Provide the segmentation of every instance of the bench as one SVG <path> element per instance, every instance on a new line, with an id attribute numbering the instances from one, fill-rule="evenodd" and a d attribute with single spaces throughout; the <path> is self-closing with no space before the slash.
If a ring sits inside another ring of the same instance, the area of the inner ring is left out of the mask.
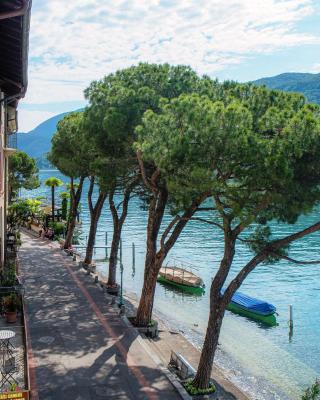
<path id="1" fill-rule="evenodd" d="M 185 380 L 191 377 L 195 376 L 196 372 L 195 370 L 185 358 L 180 354 L 173 351 L 171 351 L 171 355 L 169 365 L 175 368 L 178 376 L 182 379 Z"/>

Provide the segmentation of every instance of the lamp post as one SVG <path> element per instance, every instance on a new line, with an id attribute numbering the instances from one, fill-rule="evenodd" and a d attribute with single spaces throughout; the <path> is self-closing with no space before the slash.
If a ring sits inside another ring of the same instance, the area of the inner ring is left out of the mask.
<path id="1" fill-rule="evenodd" d="M 124 305 L 123 300 L 123 271 L 122 254 L 122 239 L 120 239 L 120 280 L 120 293 L 119 306 L 120 308 Z"/>

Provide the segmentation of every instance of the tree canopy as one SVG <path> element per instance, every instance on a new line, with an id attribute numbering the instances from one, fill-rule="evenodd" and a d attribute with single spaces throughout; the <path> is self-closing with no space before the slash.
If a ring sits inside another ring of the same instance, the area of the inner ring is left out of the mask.
<path id="1" fill-rule="evenodd" d="M 30 190 L 39 187 L 40 184 L 38 174 L 38 169 L 35 160 L 26 153 L 22 151 L 18 151 L 9 156 L 9 184 L 12 193 L 15 193 L 18 189 L 23 188 Z"/>
<path id="2" fill-rule="evenodd" d="M 232 221 L 248 225 L 253 222 L 264 223 L 272 219 L 293 223 L 300 214 L 311 210 L 320 195 L 318 184 L 320 180 L 319 137 L 319 107 L 314 105 L 296 104 L 297 96 L 278 92 L 272 93 L 274 100 L 267 102 L 263 88 L 253 88 L 249 85 L 253 98 L 248 97 L 240 101 L 241 96 L 229 96 L 227 101 L 211 101 L 207 96 L 191 95 L 183 95 L 171 101 L 162 101 L 160 114 L 149 110 L 145 113 L 142 125 L 136 129 L 139 137 L 136 145 L 142 152 L 145 160 L 154 162 L 166 179 L 175 201 L 182 203 L 187 200 L 187 196 L 203 190 L 209 190 L 214 198 L 223 200 L 220 208 Z M 240 89 L 245 90 L 241 84 Z"/>
<path id="3" fill-rule="evenodd" d="M 90 144 L 90 142 L 86 136 L 83 127 L 83 112 L 74 112 L 67 115 L 57 123 L 57 130 L 52 139 L 52 145 L 51 150 L 48 154 L 48 160 L 55 166 L 65 175 L 75 179 L 80 177 L 89 175 L 91 163 L 94 158 Z"/>
<path id="4" fill-rule="evenodd" d="M 52 188 L 53 187 L 58 187 L 63 185 L 63 183 L 59 178 L 55 177 L 50 177 L 46 179 L 45 184 L 47 186 Z"/>

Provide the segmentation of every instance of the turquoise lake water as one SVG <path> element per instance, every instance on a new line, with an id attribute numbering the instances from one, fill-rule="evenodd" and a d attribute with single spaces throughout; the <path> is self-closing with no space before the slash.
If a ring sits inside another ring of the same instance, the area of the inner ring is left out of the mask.
<path id="1" fill-rule="evenodd" d="M 279 326 L 267 328 L 255 322 L 228 312 L 224 320 L 220 342 L 220 347 L 216 360 L 234 382 L 252 394 L 254 399 L 268 400 L 275 399 L 299 399 L 302 388 L 311 384 L 320 372 L 320 265 L 297 265 L 282 261 L 272 265 L 259 265 L 242 286 L 241 291 L 272 303 L 277 307 Z M 223 243 L 220 231 L 210 225 L 191 220 L 165 261 L 170 264 L 195 266 L 197 274 L 203 278 L 208 289 L 223 251 Z M 200 346 L 206 326 L 208 316 L 209 290 L 201 298 L 187 295 L 158 284 L 156 292 L 155 309 L 171 324 L 185 333 L 195 344 Z M 139 297 L 143 279 L 143 272 L 146 234 L 147 212 L 141 209 L 138 199 L 133 198 L 130 203 L 128 215 L 122 234 L 123 248 L 124 280 L 125 290 L 129 295 Z M 292 245 L 290 254 L 294 257 L 305 260 L 320 259 L 320 234 L 316 233 Z M 315 210 L 311 215 L 301 217 L 294 226 L 276 224 L 272 226 L 275 237 L 281 237 L 297 230 L 303 229 L 319 220 L 320 212 Z M 105 244 L 105 233 L 108 232 L 109 246 L 112 238 L 112 223 L 108 207 L 105 207 L 100 220 L 96 242 L 97 246 Z M 251 255 L 249 250 L 242 244 L 238 244 L 233 267 L 233 275 L 248 261 Z M 81 239 L 84 244 L 90 221 L 86 199 L 86 188 L 85 186 L 81 209 L 82 231 Z M 22 191 L 22 197 L 44 195 L 50 199 L 50 190 L 43 185 L 38 189 L 31 192 Z M 293 337 L 288 336 L 289 304 L 293 305 L 294 324 Z M 67 178 L 56 171 L 41 171 L 40 178 L 43 183 L 47 177 L 55 175 L 67 183 Z M 105 257 L 105 251 L 101 249 L 96 251 L 95 258 L 100 261 Z M 135 269 L 132 264 L 132 243 L 135 243 L 136 253 Z M 98 268 L 103 272 L 107 272 L 107 264 L 103 261 L 98 262 Z M 56 192 L 67 190 L 63 187 Z M 169 220 L 170 216 L 166 215 L 165 219 Z"/>

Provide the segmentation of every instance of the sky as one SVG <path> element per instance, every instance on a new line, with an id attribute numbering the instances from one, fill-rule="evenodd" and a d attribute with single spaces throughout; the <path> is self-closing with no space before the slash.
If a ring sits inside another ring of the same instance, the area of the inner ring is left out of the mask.
<path id="1" fill-rule="evenodd" d="M 86 105 L 82 92 L 91 82 L 119 69 L 135 65 L 140 62 L 180 64 L 190 65 L 200 74 L 207 74 L 220 80 L 231 79 L 239 81 L 249 81 L 286 72 L 320 72 L 320 0 L 71 0 L 33 0 L 30 30 L 29 55 L 29 81 L 27 95 L 19 104 L 19 131 L 28 132 L 45 120 L 60 113 L 77 109 Z"/>

